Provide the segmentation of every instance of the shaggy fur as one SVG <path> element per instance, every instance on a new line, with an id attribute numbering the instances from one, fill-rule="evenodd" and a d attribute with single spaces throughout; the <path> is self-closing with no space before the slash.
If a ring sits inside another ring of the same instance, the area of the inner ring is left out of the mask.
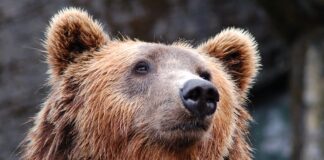
<path id="1" fill-rule="evenodd" d="M 45 41 L 48 57 L 51 91 L 41 109 L 35 118 L 33 127 L 26 138 L 23 154 L 23 158 L 28 160 L 61 159 L 200 159 L 237 159 L 246 160 L 251 159 L 251 148 L 247 141 L 248 125 L 252 118 L 244 107 L 246 96 L 259 67 L 259 58 L 253 37 L 245 31 L 233 28 L 227 29 L 196 48 L 192 47 L 188 44 L 180 42 L 168 45 L 129 40 L 110 40 L 103 31 L 101 25 L 95 21 L 85 12 L 78 9 L 71 8 L 63 10 L 54 16 L 47 31 L 47 37 Z M 181 104 L 177 98 L 178 90 L 173 88 L 171 80 L 179 75 L 171 74 L 177 70 L 184 69 L 195 72 L 196 68 L 208 70 L 212 77 L 211 81 L 218 90 L 220 97 L 215 114 L 210 119 L 210 128 L 200 136 L 179 133 L 173 134 L 162 134 L 161 127 L 162 122 L 169 126 L 178 121 L 186 114 Z M 164 73 L 147 78 L 133 76 L 130 71 L 137 58 L 149 55 L 159 67 L 154 70 Z M 185 142 L 191 139 L 185 136 L 197 137 L 200 139 L 189 145 L 185 145 L 174 148 L 173 146 L 183 141 L 177 141 L 183 137 Z M 149 106 L 157 106 L 158 112 L 153 108 Z M 166 137 L 170 142 L 164 140 L 160 137 Z"/>
<path id="2" fill-rule="evenodd" d="M 48 28 L 46 36 L 45 47 L 48 52 L 48 62 L 51 66 L 52 75 L 51 79 L 58 80 L 60 75 L 62 75 L 67 67 L 71 62 L 75 62 L 75 58 L 81 53 L 85 51 L 91 52 L 97 50 L 105 44 L 106 44 L 109 39 L 103 32 L 102 26 L 97 22 L 92 19 L 86 12 L 81 12 L 76 9 L 72 8 L 70 9 L 65 9 L 56 14 L 52 19 Z"/>

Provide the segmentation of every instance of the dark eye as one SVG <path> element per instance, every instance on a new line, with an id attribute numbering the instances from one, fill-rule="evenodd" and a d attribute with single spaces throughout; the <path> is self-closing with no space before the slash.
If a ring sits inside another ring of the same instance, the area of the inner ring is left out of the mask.
<path id="1" fill-rule="evenodd" d="M 205 71 L 206 72 L 201 72 L 199 75 L 200 77 L 208 81 L 212 80 L 211 79 L 211 77 L 210 73 Z"/>
<path id="2" fill-rule="evenodd" d="M 139 74 L 143 74 L 141 75 L 146 74 L 149 72 L 150 68 L 149 64 L 148 63 L 144 61 L 141 61 L 137 63 L 134 68 L 135 73 Z"/>

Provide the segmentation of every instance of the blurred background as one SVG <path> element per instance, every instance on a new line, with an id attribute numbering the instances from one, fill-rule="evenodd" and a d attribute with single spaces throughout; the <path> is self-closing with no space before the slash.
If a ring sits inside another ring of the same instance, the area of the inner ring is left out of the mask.
<path id="1" fill-rule="evenodd" d="M 58 10 L 68 6 L 74 6 L 81 7 L 87 10 L 104 24 L 105 30 L 112 36 L 126 35 L 146 41 L 163 42 L 169 43 L 180 39 L 185 39 L 196 45 L 219 32 L 223 29 L 230 26 L 240 27 L 248 30 L 256 37 L 261 55 L 263 68 L 250 95 L 248 107 L 255 120 L 251 125 L 251 131 L 250 140 L 254 148 L 255 159 L 266 160 L 283 160 L 290 159 L 319 160 L 324 159 L 324 42 L 324 0 L 190 0 L 91 0 L 69 1 L 29 0 L 0 0 L 0 160 L 18 159 L 19 144 L 32 124 L 27 122 L 35 115 L 48 92 L 49 87 L 45 87 L 47 66 L 44 62 L 44 55 L 40 40 L 44 38 L 44 33 L 50 19 Z"/>

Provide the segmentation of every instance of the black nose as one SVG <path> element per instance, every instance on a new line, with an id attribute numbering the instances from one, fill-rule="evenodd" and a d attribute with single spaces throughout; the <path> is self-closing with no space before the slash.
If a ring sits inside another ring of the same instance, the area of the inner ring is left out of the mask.
<path id="1" fill-rule="evenodd" d="M 180 92 L 180 95 L 182 99 L 184 106 L 189 110 L 192 115 L 197 116 L 201 118 L 203 118 L 214 113 L 216 110 L 216 104 L 219 100 L 219 96 L 218 92 L 211 82 L 204 80 L 194 79 L 186 82 Z"/>

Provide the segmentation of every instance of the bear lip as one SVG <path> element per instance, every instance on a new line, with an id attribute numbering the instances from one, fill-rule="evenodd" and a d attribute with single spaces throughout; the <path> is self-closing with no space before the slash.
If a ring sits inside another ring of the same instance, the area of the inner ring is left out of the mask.
<path id="1" fill-rule="evenodd" d="M 196 122 L 190 122 L 177 124 L 174 126 L 169 128 L 168 130 L 170 131 L 174 131 L 178 130 L 183 131 L 207 131 L 209 125 L 208 125 L 205 123 L 198 121 L 194 121 Z"/>

